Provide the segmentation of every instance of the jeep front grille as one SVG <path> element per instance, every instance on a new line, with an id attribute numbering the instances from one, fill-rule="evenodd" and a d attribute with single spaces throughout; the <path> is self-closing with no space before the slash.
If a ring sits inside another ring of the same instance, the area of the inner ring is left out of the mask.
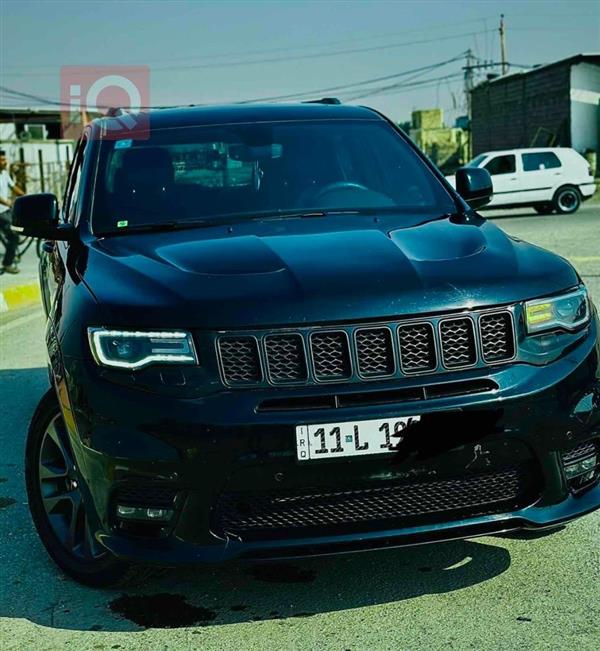
<path id="1" fill-rule="evenodd" d="M 217 349 L 223 382 L 229 386 L 305 384 L 356 382 L 424 374 L 449 372 L 469 368 L 484 368 L 490 365 L 510 361 L 515 357 L 516 349 L 512 311 L 507 310 L 476 313 L 465 316 L 439 316 L 415 321 L 409 320 L 371 325 L 344 325 L 337 328 L 307 327 L 292 331 L 251 332 L 240 334 L 222 334 L 217 337 Z"/>

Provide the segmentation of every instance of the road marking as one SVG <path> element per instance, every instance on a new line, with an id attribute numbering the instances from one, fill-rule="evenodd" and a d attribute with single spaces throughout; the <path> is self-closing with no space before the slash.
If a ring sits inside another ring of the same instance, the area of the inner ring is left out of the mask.
<path id="1" fill-rule="evenodd" d="M 595 262 L 600 261 L 600 256 L 573 256 L 569 259 L 575 262 Z"/>
<path id="2" fill-rule="evenodd" d="M 15 319 L 3 325 L 0 325 L 0 331 L 5 332 L 17 328 L 37 319 L 43 314 L 41 308 L 32 313 Z"/>

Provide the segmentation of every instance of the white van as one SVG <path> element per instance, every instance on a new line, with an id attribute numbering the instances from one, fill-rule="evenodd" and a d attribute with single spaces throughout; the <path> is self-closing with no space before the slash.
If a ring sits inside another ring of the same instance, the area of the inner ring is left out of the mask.
<path id="1" fill-rule="evenodd" d="M 554 211 L 564 214 L 574 213 L 583 201 L 591 197 L 597 189 L 587 160 L 573 149 L 567 148 L 529 148 L 487 152 L 480 154 L 467 164 L 468 167 L 481 167 L 487 169 L 492 177 L 494 194 L 491 201 L 485 208 L 532 206 L 539 214 L 548 214 Z M 454 187 L 454 176 L 446 178 Z"/>

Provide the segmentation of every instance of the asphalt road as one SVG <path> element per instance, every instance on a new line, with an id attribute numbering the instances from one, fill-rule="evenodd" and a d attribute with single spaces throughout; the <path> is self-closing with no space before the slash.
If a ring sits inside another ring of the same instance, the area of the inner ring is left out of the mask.
<path id="1" fill-rule="evenodd" d="M 496 537 L 272 565 L 233 565 L 168 572 L 135 589 L 101 591 L 84 588 L 64 577 L 47 558 L 29 520 L 23 481 L 23 452 L 26 427 L 39 397 L 47 388 L 42 320 L 38 308 L 0 320 L 0 630 L 0 650 L 59 649 L 295 649 L 372 650 L 427 649 L 597 649 L 600 643 L 600 512 L 587 516 L 555 534 L 524 540 Z M 555 250 L 573 262 L 600 301 L 600 205 L 584 207 L 575 217 L 509 216 L 496 221 L 507 232 Z"/>

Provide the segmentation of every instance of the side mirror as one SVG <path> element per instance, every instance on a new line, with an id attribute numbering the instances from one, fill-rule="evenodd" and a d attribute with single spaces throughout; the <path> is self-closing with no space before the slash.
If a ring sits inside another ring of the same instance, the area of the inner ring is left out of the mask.
<path id="1" fill-rule="evenodd" d="M 472 209 L 476 209 L 486 205 L 491 199 L 493 195 L 493 185 L 491 177 L 489 173 L 486 169 L 474 167 L 463 167 L 458 169 L 455 176 L 456 182 L 456 190 Z"/>
<path id="2" fill-rule="evenodd" d="M 24 235 L 31 237 L 52 240 L 71 240 L 74 230 L 71 224 L 59 224 L 59 215 L 58 202 L 55 195 L 47 193 L 23 196 L 16 199 L 12 209 L 12 229 Z"/>

